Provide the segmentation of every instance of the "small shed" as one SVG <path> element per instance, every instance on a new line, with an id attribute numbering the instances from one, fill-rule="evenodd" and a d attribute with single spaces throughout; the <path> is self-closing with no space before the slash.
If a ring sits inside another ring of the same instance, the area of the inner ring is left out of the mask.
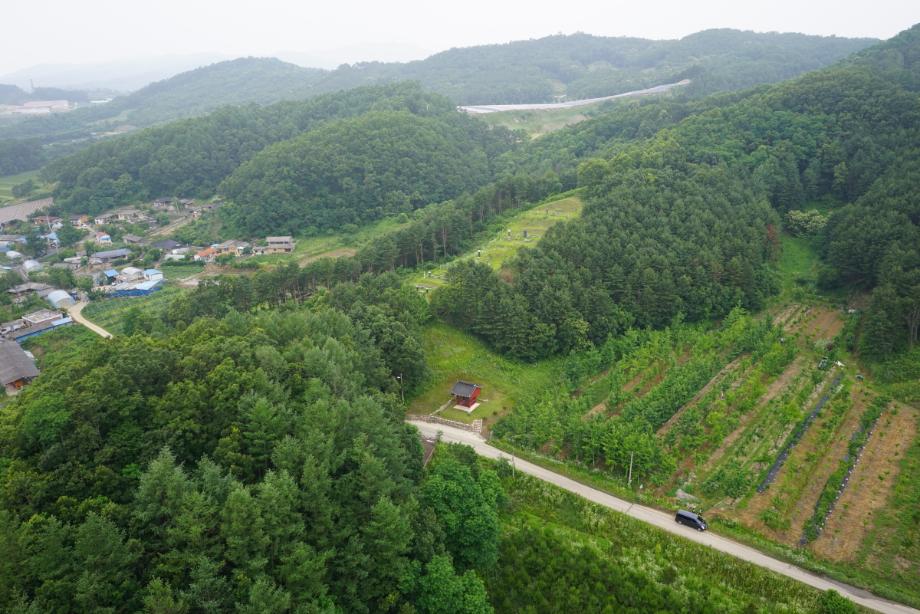
<path id="1" fill-rule="evenodd" d="M 162 280 L 164 279 L 164 275 L 159 269 L 145 269 L 143 272 L 144 279 L 148 281 Z"/>
<path id="2" fill-rule="evenodd" d="M 17 342 L 6 340 L 0 340 L 0 382 L 8 392 L 15 392 L 40 374 L 35 366 L 34 362 L 21 348 Z"/>
<path id="3" fill-rule="evenodd" d="M 451 394 L 454 398 L 456 404 L 468 408 L 472 408 L 476 403 L 481 391 L 481 387 L 477 384 L 461 380 L 454 384 L 451 390 Z"/>

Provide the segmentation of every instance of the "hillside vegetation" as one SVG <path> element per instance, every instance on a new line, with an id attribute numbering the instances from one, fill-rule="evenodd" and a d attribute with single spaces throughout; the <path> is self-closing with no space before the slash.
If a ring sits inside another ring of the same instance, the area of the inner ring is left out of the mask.
<path id="1" fill-rule="evenodd" d="M 410 83 L 370 88 L 361 88 L 300 103 L 284 103 L 264 108 L 253 107 L 227 108 L 200 119 L 186 120 L 96 144 L 70 157 L 56 161 L 44 170 L 45 176 L 58 183 L 55 197 L 63 210 L 96 212 L 139 199 L 171 195 L 209 196 L 215 192 L 219 184 L 243 163 L 271 144 L 292 138 L 331 120 L 357 116 L 370 111 L 403 110 L 419 115 L 441 115 L 454 112 L 449 103 L 442 98 L 424 94 Z"/>
<path id="2" fill-rule="evenodd" d="M 554 96 L 565 95 L 570 99 L 613 94 L 690 77 L 694 81 L 688 95 L 699 95 L 781 80 L 832 63 L 874 42 L 869 39 L 825 38 L 805 35 L 709 30 L 677 40 L 658 41 L 630 38 L 606 38 L 581 34 L 449 50 L 423 60 L 404 64 L 369 62 L 343 66 L 331 71 L 303 68 L 272 58 L 242 58 L 199 68 L 152 84 L 109 103 L 49 117 L 10 120 L 0 124 L 0 140 L 37 138 L 42 144 L 54 144 L 42 153 L 55 158 L 67 154 L 72 148 L 85 146 L 102 134 L 117 129 L 131 129 L 207 113 L 225 105 L 265 104 L 283 100 L 299 100 L 353 88 L 409 80 L 419 82 L 425 90 L 445 95 L 456 104 L 477 104 L 551 101 Z"/>
<path id="3" fill-rule="evenodd" d="M 295 233 L 307 228 L 324 229 L 363 223 L 386 216 L 409 212 L 430 203 L 443 201 L 486 184 L 492 177 L 489 155 L 511 145 L 504 131 L 494 131 L 460 114 L 446 113 L 436 117 L 423 117 L 404 111 L 366 114 L 358 118 L 338 121 L 265 149 L 239 168 L 221 184 L 220 191 L 233 203 L 226 214 L 234 225 L 248 235 L 267 233 Z"/>
<path id="4" fill-rule="evenodd" d="M 920 119 L 914 62 L 920 29 L 916 27 L 849 62 L 692 115 L 650 139 L 615 150 L 611 159 L 592 159 L 579 166 L 578 181 L 586 190 L 586 206 L 581 219 L 554 228 L 534 249 L 519 253 L 510 284 L 475 266 L 455 267 L 453 283 L 434 296 L 437 311 L 451 322 L 478 332 L 492 343 L 522 356 L 540 356 L 577 347 L 586 340 L 598 342 L 632 324 L 661 326 L 680 312 L 693 321 L 723 315 L 735 304 L 757 309 L 776 287 L 768 265 L 778 254 L 779 213 L 805 208 L 816 199 L 826 199 L 833 207 L 824 235 L 825 266 L 820 284 L 866 290 L 876 286 L 863 340 L 863 353 L 877 356 L 916 345 L 920 321 L 917 250 L 920 240 L 914 185 L 919 160 L 917 148 Z M 487 307 L 488 301 L 464 300 L 464 287 L 491 288 L 510 307 Z M 594 135 L 603 118 L 552 135 L 560 143 L 572 135 Z M 511 341 L 522 319 L 529 333 L 525 346 Z M 897 70 L 891 68 L 893 56 L 903 58 Z M 873 71 L 874 63 L 887 70 Z"/>

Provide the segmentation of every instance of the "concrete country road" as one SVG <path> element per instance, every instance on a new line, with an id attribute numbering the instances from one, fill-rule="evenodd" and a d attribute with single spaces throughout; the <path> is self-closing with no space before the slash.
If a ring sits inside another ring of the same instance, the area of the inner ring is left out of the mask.
<path id="1" fill-rule="evenodd" d="M 73 320 L 82 325 L 103 338 L 112 338 L 113 335 L 101 327 L 91 322 L 81 315 L 82 309 L 86 306 L 87 302 L 81 301 L 72 306 L 67 309 L 68 313 Z"/>
<path id="2" fill-rule="evenodd" d="M 709 532 L 700 532 L 676 523 L 672 515 L 658 510 L 623 500 L 521 459 L 514 457 L 515 469 L 547 482 L 591 501 L 690 540 L 710 547 L 748 562 L 802 582 L 820 590 L 834 589 L 855 603 L 879 612 L 897 614 L 919 612 L 913 608 L 878 597 L 867 591 L 833 580 L 818 575 L 769 556 L 753 548 Z M 411 420 L 408 422 L 418 428 L 424 436 L 435 437 L 440 432 L 442 441 L 470 445 L 479 455 L 493 459 L 506 458 L 511 460 L 512 455 L 488 445 L 478 434 L 444 425 Z"/>
<path id="3" fill-rule="evenodd" d="M 545 110 L 574 108 L 611 100 L 664 93 L 674 88 L 688 85 L 692 81 L 685 79 L 678 82 L 660 85 L 640 90 L 631 91 L 609 96 L 553 103 L 506 104 L 486 105 L 476 105 L 460 106 L 459 109 L 470 114 L 484 114 L 507 111 L 524 110 Z"/>

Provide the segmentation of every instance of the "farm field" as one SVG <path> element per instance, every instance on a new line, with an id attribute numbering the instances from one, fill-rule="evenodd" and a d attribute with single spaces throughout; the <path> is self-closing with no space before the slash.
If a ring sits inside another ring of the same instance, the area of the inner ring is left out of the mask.
<path id="1" fill-rule="evenodd" d="M 389 217 L 361 227 L 351 232 L 342 231 L 326 235 L 296 238 L 295 251 L 291 254 L 277 254 L 254 256 L 247 260 L 262 265 L 271 265 L 282 264 L 293 261 L 303 265 L 317 259 L 327 257 L 334 258 L 354 255 L 360 247 L 379 235 L 394 231 L 410 222 L 401 222 L 395 217 Z"/>
<path id="2" fill-rule="evenodd" d="M 840 309 L 820 303 L 790 303 L 758 317 L 735 312 L 718 327 L 679 324 L 664 330 L 637 332 L 608 354 L 615 357 L 573 391 L 548 391 L 513 410 L 492 429 L 493 438 L 592 470 L 603 470 L 622 489 L 632 463 L 633 486 L 662 505 L 695 509 L 711 519 L 819 561 L 833 563 L 853 580 L 918 605 L 920 594 L 913 585 L 899 580 L 920 574 L 918 491 L 916 486 L 920 471 L 917 433 L 918 409 L 883 395 L 841 346 L 848 316 Z"/>
<path id="3" fill-rule="evenodd" d="M 0 176 L 0 206 L 16 200 L 13 196 L 12 191 L 13 187 L 26 181 L 31 178 L 38 184 L 42 184 L 38 177 L 38 171 L 30 171 L 16 175 Z"/>
<path id="4" fill-rule="evenodd" d="M 485 239 L 478 247 L 455 259 L 430 270 L 413 273 L 408 280 L 418 287 L 435 288 L 445 285 L 447 270 L 451 263 L 459 260 L 475 258 L 497 270 L 521 248 L 534 245 L 539 241 L 551 226 L 559 222 L 575 218 L 580 215 L 583 205 L 581 198 L 577 195 L 570 195 L 543 203 L 519 213 L 508 220 L 490 237 Z"/>
<path id="5" fill-rule="evenodd" d="M 531 390 L 545 387 L 560 377 L 561 359 L 552 359 L 533 364 L 527 364 L 513 361 L 491 351 L 481 342 L 461 331 L 442 323 L 434 323 L 425 328 L 423 338 L 427 364 L 432 372 L 430 378 L 408 405 L 411 414 L 430 414 L 449 401 L 449 392 L 454 383 L 461 379 L 480 384 L 483 388 L 479 407 L 471 414 L 449 407 L 438 413 L 440 417 L 468 423 L 476 419 L 483 419 L 484 432 Z"/>

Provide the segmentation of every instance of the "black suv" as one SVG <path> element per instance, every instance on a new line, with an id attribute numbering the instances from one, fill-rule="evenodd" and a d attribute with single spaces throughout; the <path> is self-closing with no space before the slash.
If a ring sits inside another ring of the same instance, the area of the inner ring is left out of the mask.
<path id="1" fill-rule="evenodd" d="M 696 529 L 700 531 L 704 531 L 707 530 L 708 526 L 702 516 L 695 513 L 683 510 L 679 510 L 675 517 L 676 522 Z"/>

